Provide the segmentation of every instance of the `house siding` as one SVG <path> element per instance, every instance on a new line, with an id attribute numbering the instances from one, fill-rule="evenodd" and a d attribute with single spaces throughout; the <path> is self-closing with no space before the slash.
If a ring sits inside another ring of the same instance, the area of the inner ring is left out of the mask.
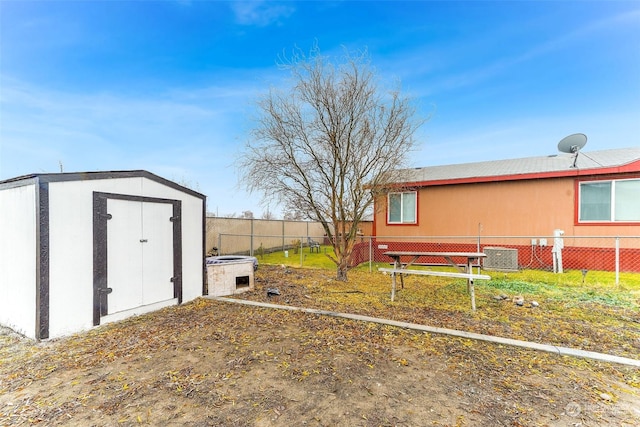
<path id="1" fill-rule="evenodd" d="M 387 211 L 385 198 L 379 199 L 378 204 L 382 203 L 383 209 L 376 209 L 375 220 L 375 233 L 377 237 L 439 236 L 471 236 L 478 235 L 507 236 L 530 235 L 548 236 L 553 234 L 553 229 L 563 229 L 566 236 L 591 236 L 614 235 L 625 236 L 640 235 L 640 224 L 581 224 L 576 222 L 577 196 L 577 177 L 560 177 L 510 181 L 481 182 L 453 185 L 434 185 L 418 188 L 418 224 L 414 226 L 399 226 L 386 224 Z M 640 173 L 605 176 L 598 176 L 598 179 L 604 178 L 615 179 L 640 177 Z M 589 179 L 582 175 L 581 180 Z"/>
<path id="2" fill-rule="evenodd" d="M 386 224 L 386 207 L 378 212 L 376 216 L 377 236 L 477 235 L 481 224 L 483 234 L 498 235 L 516 235 L 524 233 L 549 234 L 555 228 L 569 227 L 573 225 L 573 217 L 572 213 L 574 204 L 574 187 L 572 179 L 554 180 L 513 181 L 439 186 L 431 186 L 418 189 L 418 225 L 400 227 Z"/>

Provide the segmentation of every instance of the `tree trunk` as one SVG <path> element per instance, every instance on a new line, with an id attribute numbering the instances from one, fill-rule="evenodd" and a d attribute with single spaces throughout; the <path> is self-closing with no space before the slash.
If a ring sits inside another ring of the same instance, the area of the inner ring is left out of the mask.
<path id="1" fill-rule="evenodd" d="M 347 274 L 349 266 L 348 265 L 347 259 L 344 258 L 343 257 L 337 267 L 337 275 L 336 279 L 339 281 L 347 282 L 348 280 Z"/>
<path id="2" fill-rule="evenodd" d="M 347 269 L 342 267 L 338 267 L 337 271 L 337 275 L 336 279 L 339 281 L 346 282 L 348 281 L 347 273 Z"/>

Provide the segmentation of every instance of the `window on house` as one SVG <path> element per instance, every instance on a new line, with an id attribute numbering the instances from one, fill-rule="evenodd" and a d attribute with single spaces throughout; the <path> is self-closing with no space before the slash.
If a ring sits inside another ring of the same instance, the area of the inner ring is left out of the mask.
<path id="1" fill-rule="evenodd" d="M 416 201 L 417 197 L 417 192 L 403 192 L 399 193 L 389 193 L 388 198 L 388 222 L 397 224 L 410 223 L 416 223 L 416 209 L 417 205 Z"/>
<path id="2" fill-rule="evenodd" d="M 580 183 L 579 206 L 579 220 L 582 222 L 631 222 L 640 221 L 640 179 L 631 179 L 629 180 L 620 180 L 604 181 L 584 182 Z"/>

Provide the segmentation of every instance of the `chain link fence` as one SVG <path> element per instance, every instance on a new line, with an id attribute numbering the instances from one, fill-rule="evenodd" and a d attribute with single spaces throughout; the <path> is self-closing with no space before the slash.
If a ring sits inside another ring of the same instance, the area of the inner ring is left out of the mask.
<path id="1" fill-rule="evenodd" d="M 487 256 L 476 266 L 484 270 L 511 272 L 526 270 L 539 270 L 557 273 L 580 272 L 582 279 L 614 284 L 624 283 L 626 279 L 640 281 L 640 236 L 583 236 L 549 235 L 545 236 L 442 236 L 380 237 L 358 236 L 350 262 L 354 267 L 368 262 L 372 271 L 374 263 L 390 263 L 391 259 L 383 253 L 390 251 L 433 252 L 484 252 Z M 246 233 L 218 233 L 216 243 L 219 254 L 262 255 L 279 251 L 287 251 L 289 256 L 293 257 L 304 252 L 313 253 L 313 242 L 319 243 L 323 252 L 331 251 L 330 244 L 319 224 L 305 222 L 277 223 L 271 222 L 263 224 L 258 220 L 241 220 Z M 251 227 L 256 231 L 259 226 L 279 227 L 279 233 L 251 233 Z M 437 257 L 431 258 L 424 257 L 417 260 L 417 264 L 432 265 L 438 263 Z M 305 258 L 300 257 L 302 266 Z"/>
<path id="2" fill-rule="evenodd" d="M 554 235 L 550 236 L 482 236 L 398 237 L 368 238 L 366 242 L 357 243 L 352 256 L 352 266 L 368 262 L 388 263 L 392 260 L 383 253 L 390 251 L 433 252 L 484 252 L 487 256 L 478 266 L 485 270 L 502 271 L 540 270 L 561 273 L 572 271 L 579 271 L 585 280 L 588 274 L 590 279 L 605 283 L 609 282 L 617 284 L 621 283 L 621 275 L 637 275 L 635 281 L 640 277 L 640 236 L 625 237 L 605 236 L 594 237 Z M 434 260 L 424 257 L 417 260 L 418 264 L 433 265 Z"/>
<path id="3" fill-rule="evenodd" d="M 262 255 L 279 251 L 290 251 L 297 254 L 305 249 L 314 250 L 320 245 L 325 246 L 322 251 L 326 251 L 326 246 L 330 244 L 324 235 L 310 235 L 306 234 L 298 235 L 262 235 L 240 234 L 230 234 L 220 233 L 219 236 L 217 249 L 220 255 Z"/>
<path id="4" fill-rule="evenodd" d="M 269 252 L 277 250 L 284 250 L 298 240 L 305 240 L 309 237 L 319 238 L 325 233 L 322 226 L 319 222 L 300 221 L 229 218 L 206 216 L 206 251 L 210 254 L 231 255 L 252 255 L 259 250 Z"/>

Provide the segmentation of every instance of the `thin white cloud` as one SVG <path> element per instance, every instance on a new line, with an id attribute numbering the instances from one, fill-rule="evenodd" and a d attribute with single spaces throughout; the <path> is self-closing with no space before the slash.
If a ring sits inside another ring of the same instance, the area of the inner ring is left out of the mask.
<path id="1" fill-rule="evenodd" d="M 567 48 L 579 40 L 599 32 L 605 32 L 609 31 L 613 28 L 618 28 L 621 26 L 630 24 L 636 26 L 640 24 L 640 9 L 631 11 L 608 17 L 592 22 L 563 34 L 556 38 L 552 39 L 533 47 L 520 55 L 512 58 L 508 58 L 502 63 L 498 63 L 496 68 L 500 69 L 509 67 L 515 64 L 531 60 L 551 52 Z"/>
<path id="2" fill-rule="evenodd" d="M 251 0 L 247 1 L 235 1 L 230 4 L 236 18 L 237 23 L 248 26 L 253 25 L 263 27 L 280 22 L 282 18 L 287 18 L 295 12 L 295 9 L 291 3 L 285 3 L 260 0 Z"/>
<path id="3" fill-rule="evenodd" d="M 569 48 L 576 43 L 587 37 L 592 37 L 600 33 L 605 34 L 613 29 L 619 29 L 640 25 L 640 9 L 638 9 L 611 16 L 607 16 L 595 21 L 588 22 L 583 25 L 540 43 L 532 46 L 516 55 L 498 57 L 492 61 L 487 61 L 482 67 L 470 68 L 462 67 L 460 72 L 454 73 L 446 73 L 444 78 L 427 78 L 431 73 L 446 69 L 453 69 L 452 62 L 457 62 L 458 58 L 467 56 L 467 49 L 477 49 L 482 48 L 483 43 L 480 39 L 471 45 L 452 45 L 445 48 L 435 48 L 429 45 L 409 54 L 402 52 L 402 61 L 397 58 L 387 59 L 388 64 L 401 65 L 405 72 L 404 79 L 419 80 L 428 85 L 423 87 L 422 95 L 427 96 L 437 93 L 472 86 L 500 75 L 517 65 L 531 61 L 554 52 Z M 499 34 L 507 30 L 498 27 L 494 32 L 487 34 L 485 43 L 490 44 L 497 39 L 504 38 L 508 39 L 510 34 Z M 432 66 L 435 60 L 437 67 Z"/>
<path id="4" fill-rule="evenodd" d="M 92 93 L 78 94 L 50 90 L 2 76 L 2 96 L 0 102 L 0 180 L 31 173 L 46 173 L 59 172 L 61 164 L 65 172 L 144 169 L 177 182 L 188 183 L 190 187 L 207 195 L 213 207 L 218 204 L 231 212 L 252 209 L 258 213 L 259 201 L 237 188 L 238 181 L 234 162 L 237 151 L 244 141 L 243 126 L 246 116 L 239 112 L 247 106 L 245 88 L 228 85 L 220 88 L 174 89 L 152 98 L 129 97 L 119 94 Z"/>
<path id="5" fill-rule="evenodd" d="M 212 154 L 206 162 L 223 165 L 224 157 L 213 153 L 223 153 L 231 147 L 228 139 L 238 127 L 238 100 L 229 99 L 225 102 L 211 102 L 211 93 L 204 98 L 197 93 L 190 95 L 185 91 L 176 91 L 173 95 L 145 98 L 133 98 L 111 94 L 73 94 L 43 89 L 3 77 L 2 85 L 0 141 L 2 153 L 0 160 L 0 179 L 31 172 L 48 171 L 60 161 L 73 165 L 76 170 L 148 168 L 152 165 L 176 165 L 183 168 L 200 167 L 205 163 L 203 155 Z"/>

